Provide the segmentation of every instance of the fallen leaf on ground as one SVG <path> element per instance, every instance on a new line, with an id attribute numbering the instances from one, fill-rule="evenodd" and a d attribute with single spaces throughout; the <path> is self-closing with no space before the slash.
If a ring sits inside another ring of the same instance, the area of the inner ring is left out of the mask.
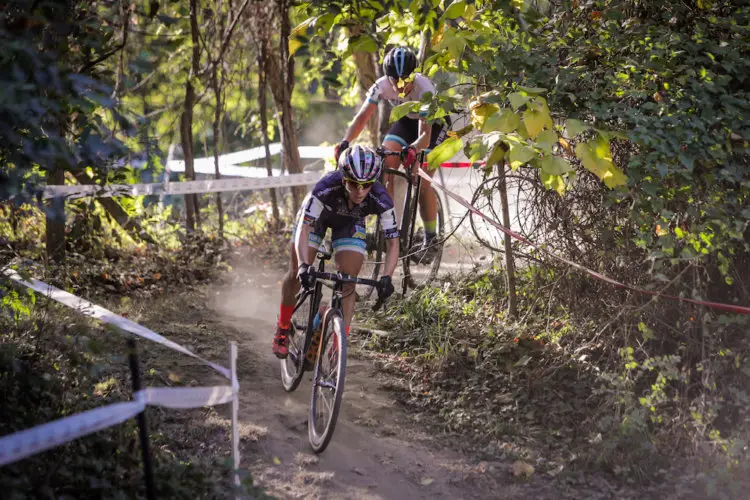
<path id="1" fill-rule="evenodd" d="M 434 479 L 430 477 L 425 477 L 421 480 L 421 484 L 424 486 L 428 486 L 434 482 Z"/>
<path id="2" fill-rule="evenodd" d="M 532 465 L 527 463 L 523 461 L 517 460 L 519 461 L 514 462 L 512 466 L 512 472 L 514 476 L 522 476 L 529 477 L 533 475 L 535 471 L 535 469 Z"/>

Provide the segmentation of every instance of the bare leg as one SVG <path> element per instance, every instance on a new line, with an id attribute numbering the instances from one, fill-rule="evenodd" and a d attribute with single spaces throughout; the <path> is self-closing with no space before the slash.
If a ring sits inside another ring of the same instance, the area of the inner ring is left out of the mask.
<path id="1" fill-rule="evenodd" d="M 335 255 L 335 262 L 338 271 L 345 273 L 351 276 L 358 276 L 364 260 L 364 255 L 355 251 L 337 251 Z M 344 321 L 346 328 L 350 325 L 354 311 L 356 295 L 354 292 L 355 284 L 346 284 L 343 288 L 342 308 L 344 317 Z"/>
<path id="2" fill-rule="evenodd" d="M 437 201 L 435 193 L 431 187 L 431 183 L 422 178 L 419 199 L 419 207 L 420 215 L 423 221 L 435 221 L 437 218 Z"/>
<path id="3" fill-rule="evenodd" d="M 386 189 L 394 204 L 396 211 L 397 219 L 400 223 L 403 211 L 403 208 L 399 202 L 394 198 L 395 192 L 395 182 L 397 179 L 391 174 L 385 175 Z M 389 156 L 384 159 L 384 167 L 389 169 L 396 170 L 400 167 L 401 162 L 399 156 Z M 383 148 L 389 151 L 401 152 L 402 148 L 401 144 L 395 141 L 388 140 L 383 142 Z"/>
<path id="4" fill-rule="evenodd" d="M 298 263 L 293 240 L 289 245 L 290 256 L 289 267 L 282 281 L 282 299 L 281 303 L 288 306 L 295 305 L 295 298 L 300 289 L 301 285 L 297 277 Z M 309 262 L 313 263 L 314 262 L 317 250 L 316 248 L 308 247 Z"/>

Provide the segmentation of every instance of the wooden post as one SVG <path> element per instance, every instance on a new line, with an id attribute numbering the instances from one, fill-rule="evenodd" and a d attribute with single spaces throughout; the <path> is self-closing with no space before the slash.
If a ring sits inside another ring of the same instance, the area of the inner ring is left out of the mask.
<path id="1" fill-rule="evenodd" d="M 146 484 L 146 495 L 149 500 L 153 500 L 156 498 L 153 474 L 153 465 L 149 445 L 145 409 L 136 416 L 139 428 L 139 433 L 143 459 L 145 480 Z M 127 342 L 129 352 L 128 355 L 134 395 L 141 390 L 141 384 L 136 343 L 134 339 L 130 338 Z"/>

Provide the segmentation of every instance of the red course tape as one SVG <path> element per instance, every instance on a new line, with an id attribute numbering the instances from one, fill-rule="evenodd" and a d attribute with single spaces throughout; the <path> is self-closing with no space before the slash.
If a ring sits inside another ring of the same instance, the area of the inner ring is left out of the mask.
<path id="1" fill-rule="evenodd" d="M 502 232 L 546 254 L 597 279 L 611 284 L 620 288 L 655 297 L 665 298 L 707 307 L 731 313 L 750 315 L 750 307 L 693 299 L 647 290 L 622 283 L 551 252 L 530 241 L 498 223 L 477 209 L 461 196 L 450 191 L 442 185 L 434 181 L 430 176 L 420 169 L 418 174 L 440 189 L 447 195 L 475 214 L 481 217 Z"/>

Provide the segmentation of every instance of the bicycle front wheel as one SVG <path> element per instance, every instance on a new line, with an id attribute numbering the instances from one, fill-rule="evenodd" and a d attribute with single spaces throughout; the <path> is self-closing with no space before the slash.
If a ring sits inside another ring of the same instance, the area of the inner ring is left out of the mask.
<path id="1" fill-rule="evenodd" d="M 347 352 L 347 338 L 345 334 L 344 322 L 340 311 L 329 311 L 326 317 L 323 338 L 315 365 L 313 378 L 312 395 L 308 425 L 309 441 L 313 450 L 317 453 L 323 452 L 329 444 L 334 432 L 341 404 L 344 388 Z"/>
<path id="2" fill-rule="evenodd" d="M 314 316 L 315 306 L 315 297 L 320 297 L 319 284 L 316 286 L 315 293 L 306 293 L 296 307 L 292 317 L 291 324 L 292 326 L 288 345 L 289 353 L 287 357 L 280 360 L 282 385 L 287 392 L 292 392 L 297 388 L 302 379 L 305 370 L 304 367 L 305 352 L 309 327 L 308 326 Z"/>
<path id="3" fill-rule="evenodd" d="M 441 199 L 436 190 L 431 188 L 437 201 L 436 237 L 425 248 L 424 243 L 424 229 L 418 208 L 418 200 L 412 200 L 412 220 L 415 225 L 414 237 L 411 243 L 411 247 L 407 249 L 407 254 L 403 259 L 403 268 L 405 283 L 412 289 L 425 285 L 436 277 L 441 263 L 444 241 L 446 237 L 445 228 L 445 217 Z M 408 232 L 404 236 L 408 238 Z"/>

